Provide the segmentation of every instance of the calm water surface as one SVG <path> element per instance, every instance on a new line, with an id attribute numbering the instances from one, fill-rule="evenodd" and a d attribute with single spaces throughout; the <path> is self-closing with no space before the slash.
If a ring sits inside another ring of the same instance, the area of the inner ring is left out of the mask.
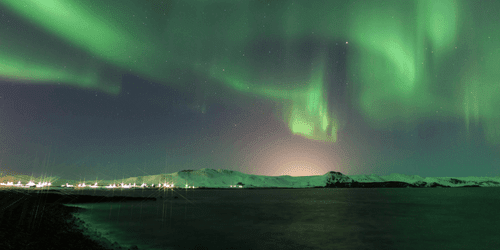
<path id="1" fill-rule="evenodd" d="M 122 246 L 137 245 L 142 249 L 324 249 L 500 249 L 500 216 L 498 210 L 500 206 L 500 188 L 461 188 L 405 189 L 282 189 L 256 190 L 245 189 L 229 190 L 197 190 L 181 191 L 177 193 L 148 191 L 142 194 L 160 197 L 156 202 L 136 202 L 81 205 L 88 210 L 77 215 L 112 241 L 120 242 Z M 179 199 L 170 199 L 177 195 Z"/>

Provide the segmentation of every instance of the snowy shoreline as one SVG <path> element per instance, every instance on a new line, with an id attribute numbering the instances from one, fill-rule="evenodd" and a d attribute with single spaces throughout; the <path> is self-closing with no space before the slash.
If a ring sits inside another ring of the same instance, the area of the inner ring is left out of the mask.
<path id="1" fill-rule="evenodd" d="M 199 170 L 185 170 L 173 173 L 165 174 L 132 177 L 114 180 L 106 180 L 84 181 L 68 180 L 56 177 L 35 178 L 27 176 L 8 176 L 0 177 L 0 183 L 11 182 L 45 182 L 50 181 L 53 185 L 49 188 L 59 187 L 79 189 L 91 189 L 91 185 L 97 189 L 143 189 L 187 188 L 222 189 L 247 188 L 257 189 L 266 188 L 365 188 L 392 187 L 500 187 L 500 176 L 494 177 L 421 177 L 417 175 L 392 174 L 384 176 L 374 175 L 345 175 L 339 172 L 330 171 L 323 175 L 303 176 L 294 177 L 290 176 L 270 176 L 246 174 L 238 171 L 219 169 L 217 170 L 204 168 Z M 86 187 L 77 187 L 83 183 Z M 5 184 L 0 187 L 7 187 Z"/>

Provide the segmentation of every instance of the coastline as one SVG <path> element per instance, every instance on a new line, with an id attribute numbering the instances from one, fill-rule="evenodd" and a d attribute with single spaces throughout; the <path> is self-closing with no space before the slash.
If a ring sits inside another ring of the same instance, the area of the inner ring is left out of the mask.
<path id="1" fill-rule="evenodd" d="M 24 249 L 28 250 L 53 249 L 63 249 L 86 250 L 90 249 L 101 250 L 107 250 L 128 249 L 122 247 L 117 243 L 112 243 L 106 238 L 101 236 L 98 232 L 94 231 L 82 220 L 78 216 L 79 212 L 85 211 L 85 209 L 77 206 L 67 206 L 59 202 L 47 202 L 44 197 L 49 192 L 41 192 L 34 194 L 30 192 L 23 192 L 8 190 L 1 190 L 0 195 L 0 249 Z M 138 250 L 137 246 L 129 248 L 131 250 Z"/>

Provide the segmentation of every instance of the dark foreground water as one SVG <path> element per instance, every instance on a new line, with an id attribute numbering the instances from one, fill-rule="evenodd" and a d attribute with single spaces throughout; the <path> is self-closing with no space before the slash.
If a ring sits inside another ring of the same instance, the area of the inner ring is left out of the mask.
<path id="1" fill-rule="evenodd" d="M 141 249 L 317 249 L 494 249 L 500 249 L 500 188 L 469 188 L 381 189 L 279 189 L 257 190 L 242 189 L 234 190 L 194 190 L 165 193 L 146 191 L 144 195 L 163 196 L 155 202 L 138 202 L 93 204 L 80 206 L 89 209 L 76 215 L 113 242 L 117 241 L 123 246 L 137 245 Z"/>

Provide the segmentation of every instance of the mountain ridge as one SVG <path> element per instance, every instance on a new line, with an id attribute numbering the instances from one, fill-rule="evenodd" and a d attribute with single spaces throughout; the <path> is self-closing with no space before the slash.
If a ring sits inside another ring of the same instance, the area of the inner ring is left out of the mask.
<path id="1" fill-rule="evenodd" d="M 339 172 L 330 171 L 322 175 L 302 176 L 290 176 L 286 175 L 276 176 L 271 176 L 247 174 L 235 170 L 202 168 L 198 170 L 182 170 L 174 173 L 142 176 L 131 177 L 122 179 L 110 180 L 97 180 L 98 186 L 125 183 L 135 183 L 138 185 L 145 183 L 149 185 L 154 184 L 160 184 L 168 183 L 180 188 L 190 187 L 209 188 L 229 188 L 233 187 L 256 188 L 355 188 L 396 187 L 500 187 L 500 177 L 477 177 L 473 176 L 467 177 L 421 177 L 417 175 L 408 175 L 395 173 L 383 176 L 375 175 L 345 175 Z M 44 177 L 34 178 L 30 176 L 17 175 L 15 176 L 6 176 L 0 177 L 0 182 L 11 181 L 15 183 L 20 180 L 23 184 L 31 180 L 35 182 L 51 181 L 53 186 L 57 187 L 67 183 L 75 185 L 84 181 L 69 180 L 56 177 Z M 86 180 L 85 184 L 90 185 L 95 184 L 95 180 Z"/>

